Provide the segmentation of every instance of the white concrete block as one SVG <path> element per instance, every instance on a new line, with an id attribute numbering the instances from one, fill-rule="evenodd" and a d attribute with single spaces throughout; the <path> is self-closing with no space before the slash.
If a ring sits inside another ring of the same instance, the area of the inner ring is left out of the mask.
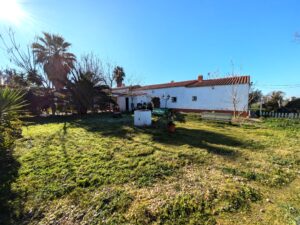
<path id="1" fill-rule="evenodd" d="M 152 120 L 152 112 L 149 110 L 135 110 L 134 113 L 134 125 L 137 126 L 151 126 Z"/>

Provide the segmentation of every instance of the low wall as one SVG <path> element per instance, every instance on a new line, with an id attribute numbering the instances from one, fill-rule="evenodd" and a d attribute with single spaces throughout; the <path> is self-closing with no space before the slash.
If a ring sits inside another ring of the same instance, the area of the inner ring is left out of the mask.
<path id="1" fill-rule="evenodd" d="M 233 115 L 234 113 L 234 111 L 226 110 L 213 110 L 197 109 L 179 109 L 177 108 L 175 109 L 176 108 L 172 109 L 173 111 L 180 112 L 191 112 L 195 113 L 210 112 L 225 113 L 229 113 Z M 240 112 L 236 112 L 236 114 L 242 117 L 248 117 L 249 115 L 249 113 L 247 112 L 242 112 L 238 111 Z"/>

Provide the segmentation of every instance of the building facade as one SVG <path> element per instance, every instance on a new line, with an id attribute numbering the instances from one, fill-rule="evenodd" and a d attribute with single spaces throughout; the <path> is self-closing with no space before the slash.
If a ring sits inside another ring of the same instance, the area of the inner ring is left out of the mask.
<path id="1" fill-rule="evenodd" d="M 164 108 L 169 108 L 180 111 L 191 112 L 213 111 L 218 112 L 239 112 L 248 113 L 248 107 L 250 84 L 250 76 L 237 76 L 225 78 L 204 80 L 203 76 L 199 76 L 197 80 L 193 80 L 178 82 L 173 82 L 161 84 L 143 86 L 119 87 L 113 89 L 113 94 L 115 97 L 121 111 L 130 111 L 136 108 L 140 104 L 152 102 L 155 107 Z"/>

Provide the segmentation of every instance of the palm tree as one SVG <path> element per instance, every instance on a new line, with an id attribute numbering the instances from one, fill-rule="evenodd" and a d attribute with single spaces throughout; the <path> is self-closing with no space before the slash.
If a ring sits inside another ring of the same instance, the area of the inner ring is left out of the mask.
<path id="1" fill-rule="evenodd" d="M 107 95 L 108 86 L 104 85 L 102 79 L 100 78 L 94 73 L 90 71 L 77 70 L 73 75 L 72 79 L 68 81 L 67 87 L 71 94 L 71 100 L 77 110 L 78 114 L 87 114 L 87 110 L 93 110 L 95 105 L 106 101 L 109 103 Z"/>
<path id="2" fill-rule="evenodd" d="M 117 87 L 121 87 L 125 76 L 125 73 L 123 68 L 119 66 L 116 66 L 114 69 L 113 73 L 114 75 L 114 80 L 116 81 L 117 85 Z"/>
<path id="3" fill-rule="evenodd" d="M 71 45 L 68 41 L 67 43 L 64 38 L 58 35 L 55 35 L 44 32 L 42 37 L 38 37 L 37 41 L 32 44 L 32 48 L 35 55 L 38 63 L 42 64 L 45 72 L 55 88 L 57 90 L 61 89 L 66 85 L 67 81 L 67 77 L 69 73 L 74 66 L 76 59 L 75 55 L 67 51 Z"/>

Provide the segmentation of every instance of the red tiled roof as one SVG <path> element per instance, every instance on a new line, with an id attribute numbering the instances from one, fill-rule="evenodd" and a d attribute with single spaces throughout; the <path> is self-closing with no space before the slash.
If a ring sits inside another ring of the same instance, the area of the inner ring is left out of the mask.
<path id="1" fill-rule="evenodd" d="M 114 90 L 121 90 L 130 88 L 134 88 L 133 89 L 141 87 L 140 85 L 134 85 L 130 86 L 126 86 L 111 88 Z"/>
<path id="2" fill-rule="evenodd" d="M 197 82 L 197 80 L 189 80 L 189 81 L 173 82 L 161 84 L 150 85 L 139 87 L 141 88 L 137 88 L 140 90 L 157 89 L 165 88 L 178 87 L 182 87 L 193 84 Z"/>
<path id="3" fill-rule="evenodd" d="M 233 77 L 221 78 L 216 79 L 200 80 L 192 80 L 177 82 L 173 82 L 161 84 L 149 85 L 145 86 L 141 86 L 135 85 L 137 86 L 131 86 L 136 90 L 140 90 L 159 89 L 163 88 L 182 87 L 196 87 L 211 86 L 222 85 L 243 84 L 249 84 L 250 82 L 250 76 L 237 76 Z M 114 90 L 120 90 L 124 89 L 129 88 L 129 86 L 125 87 L 115 88 L 112 89 Z"/>
<path id="4" fill-rule="evenodd" d="M 187 87 L 195 87 L 210 86 L 225 85 L 242 84 L 249 84 L 250 82 L 250 76 L 234 76 L 236 77 L 221 78 L 217 79 L 213 79 L 198 81 L 197 82 L 190 85 L 187 85 Z"/>

